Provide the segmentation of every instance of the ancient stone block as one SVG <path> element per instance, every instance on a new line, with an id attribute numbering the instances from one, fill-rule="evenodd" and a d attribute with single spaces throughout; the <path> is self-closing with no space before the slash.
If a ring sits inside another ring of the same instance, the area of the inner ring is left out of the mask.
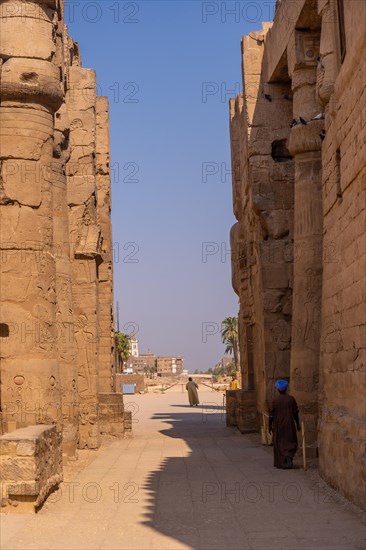
<path id="1" fill-rule="evenodd" d="M 119 437 L 123 437 L 125 428 L 124 419 L 124 407 L 122 394 L 114 393 L 99 393 L 100 413 L 100 421 L 99 428 L 101 433 L 108 434 Z"/>
<path id="2" fill-rule="evenodd" d="M 256 401 L 256 395 L 254 391 L 242 390 L 232 390 L 226 392 L 226 425 L 228 426 L 237 427 L 241 433 L 248 433 L 258 431 L 258 417 Z"/>
<path id="3" fill-rule="evenodd" d="M 1 467 L 0 472 L 1 495 L 5 502 L 9 499 L 17 502 L 25 510 L 35 511 L 44 501 L 52 489 L 56 488 L 62 480 L 62 458 L 61 435 L 54 426 L 44 425 L 38 425 L 16 430 L 0 437 L 0 444 L 1 452 L 0 463 Z"/>

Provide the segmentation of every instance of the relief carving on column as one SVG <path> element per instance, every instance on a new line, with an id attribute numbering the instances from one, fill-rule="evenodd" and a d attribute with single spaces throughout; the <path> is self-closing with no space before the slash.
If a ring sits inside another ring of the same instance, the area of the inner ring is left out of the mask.
<path id="1" fill-rule="evenodd" d="M 322 16 L 322 23 L 320 49 L 318 60 L 317 81 L 316 89 L 319 100 L 324 107 L 328 105 L 334 92 L 334 84 L 336 76 L 336 67 L 337 61 L 336 56 L 335 29 L 338 19 L 337 9 L 335 0 L 324 0 L 319 3 L 319 9 Z M 334 105 L 331 110 L 333 111 Z"/>

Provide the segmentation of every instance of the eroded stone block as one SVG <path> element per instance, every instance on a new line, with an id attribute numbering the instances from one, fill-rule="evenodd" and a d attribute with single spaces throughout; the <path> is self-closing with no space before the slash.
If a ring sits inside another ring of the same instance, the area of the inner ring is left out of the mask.
<path id="1" fill-rule="evenodd" d="M 24 510 L 35 511 L 44 501 L 52 490 L 56 489 L 62 480 L 62 457 L 61 434 L 55 426 L 45 425 L 37 425 L 19 429 L 5 435 L 0 436 L 1 455 L 0 460 L 0 477 L 2 498 L 17 502 Z"/>

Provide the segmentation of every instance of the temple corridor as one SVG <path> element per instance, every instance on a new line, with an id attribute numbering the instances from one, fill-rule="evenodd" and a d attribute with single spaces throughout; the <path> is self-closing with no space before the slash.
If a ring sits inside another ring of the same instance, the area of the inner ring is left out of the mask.
<path id="1" fill-rule="evenodd" d="M 29 549 L 99 549 L 170 550 L 187 549 L 275 550 L 350 550 L 364 548 L 365 534 L 360 515 L 340 498 L 336 497 L 319 482 L 315 470 L 303 471 L 300 467 L 289 471 L 273 469 L 272 449 L 262 447 L 257 435 L 243 436 L 235 429 L 225 427 L 221 393 L 204 392 L 200 386 L 200 407 L 189 408 L 186 392 L 126 396 L 125 405 L 133 413 L 133 435 L 130 439 L 118 440 L 111 438 L 97 451 L 79 451 L 79 462 L 70 462 L 60 491 L 51 495 L 37 515 L 5 514 L 1 515 L 1 546 L 2 550 Z"/>

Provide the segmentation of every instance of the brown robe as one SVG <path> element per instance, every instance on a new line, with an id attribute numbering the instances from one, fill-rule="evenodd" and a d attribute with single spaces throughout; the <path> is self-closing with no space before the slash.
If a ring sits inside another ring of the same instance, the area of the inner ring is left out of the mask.
<path id="1" fill-rule="evenodd" d="M 286 463 L 286 457 L 293 458 L 297 450 L 298 444 L 297 440 L 296 425 L 299 425 L 298 408 L 296 401 L 293 397 L 285 393 L 281 393 L 274 398 L 270 414 L 270 420 L 269 425 L 273 430 L 274 464 L 276 468 L 284 468 L 288 467 Z"/>
<path id="2" fill-rule="evenodd" d="M 198 391 L 197 393 L 198 385 L 193 381 L 189 381 L 186 385 L 186 389 L 188 392 L 188 394 L 190 406 L 198 405 L 199 404 Z"/>

